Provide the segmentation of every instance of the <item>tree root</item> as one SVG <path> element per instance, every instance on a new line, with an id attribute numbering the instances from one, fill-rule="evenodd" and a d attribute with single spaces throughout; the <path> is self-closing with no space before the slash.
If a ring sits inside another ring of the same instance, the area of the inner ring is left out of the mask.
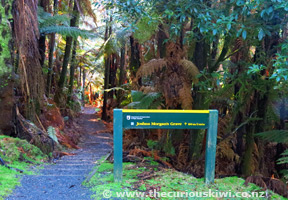
<path id="1" fill-rule="evenodd" d="M 0 156 L 0 164 L 5 167 L 12 170 L 22 173 L 25 171 L 19 169 L 8 166 Z"/>

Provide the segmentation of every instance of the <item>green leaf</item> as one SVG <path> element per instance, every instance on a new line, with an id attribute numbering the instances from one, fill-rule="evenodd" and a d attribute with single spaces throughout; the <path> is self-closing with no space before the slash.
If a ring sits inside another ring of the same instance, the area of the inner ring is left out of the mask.
<path id="1" fill-rule="evenodd" d="M 228 30 L 232 29 L 231 28 L 231 23 L 228 23 L 227 26 Z"/>
<path id="2" fill-rule="evenodd" d="M 213 35 L 216 35 L 217 33 L 217 29 L 213 29 Z"/>
<path id="3" fill-rule="evenodd" d="M 261 41 L 265 35 L 265 34 L 262 28 L 260 28 L 260 30 L 258 34 L 258 38 L 260 42 Z"/>
<path id="4" fill-rule="evenodd" d="M 58 140 L 57 136 L 56 135 L 56 131 L 54 127 L 50 126 L 49 126 L 47 131 L 49 136 L 50 136 L 51 139 L 57 143 L 59 143 Z"/>
<path id="5" fill-rule="evenodd" d="M 245 29 L 242 33 L 242 38 L 245 40 L 247 36 L 247 33 Z"/>

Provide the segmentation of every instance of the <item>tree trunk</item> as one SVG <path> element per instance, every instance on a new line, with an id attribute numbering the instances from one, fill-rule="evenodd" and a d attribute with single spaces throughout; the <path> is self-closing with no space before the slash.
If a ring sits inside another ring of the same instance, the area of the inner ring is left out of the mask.
<path id="1" fill-rule="evenodd" d="M 40 35 L 39 42 L 39 46 L 40 60 L 40 64 L 42 68 L 43 68 L 43 67 L 45 60 L 46 45 L 45 41 L 46 43 L 46 35 L 44 34 L 42 35 Z M 49 0 L 40 0 L 39 3 L 39 4 L 43 9 L 45 12 L 49 12 L 48 11 Z"/>
<path id="2" fill-rule="evenodd" d="M 73 45 L 72 56 L 70 70 L 69 88 L 68 91 L 68 98 L 67 102 L 68 104 L 71 99 L 72 99 L 73 91 L 74 76 L 76 64 L 76 56 L 77 42 L 78 44 L 77 39 L 75 39 Z"/>
<path id="3" fill-rule="evenodd" d="M 208 45 L 201 34 L 199 30 L 196 30 L 200 36 L 199 41 L 200 42 L 196 42 L 195 47 L 193 58 L 193 63 L 198 67 L 199 71 L 202 71 L 207 65 L 207 61 Z M 200 134 L 203 133 L 201 130 L 192 130 L 191 129 L 190 134 L 189 159 L 196 159 L 200 157 L 202 147 L 201 145 L 203 142 L 205 134 Z M 209 105 L 205 104 L 204 105 L 205 99 L 205 94 L 201 93 L 198 92 L 200 88 L 196 87 L 195 86 L 194 90 L 196 94 L 193 98 L 194 102 L 193 105 L 193 109 L 200 110 L 204 109 L 208 109 Z"/>
<path id="4" fill-rule="evenodd" d="M 131 55 L 130 56 L 130 63 L 129 67 L 132 74 L 132 77 L 136 77 L 136 73 L 141 65 L 140 59 L 139 44 L 139 43 L 135 41 L 133 36 L 130 36 Z"/>
<path id="5" fill-rule="evenodd" d="M 43 68 L 45 60 L 46 45 L 45 43 L 46 39 L 46 35 L 41 35 L 39 39 L 39 46 L 40 60 L 40 64 L 42 68 Z"/>
<path id="6" fill-rule="evenodd" d="M 121 48 L 121 54 L 120 63 L 120 67 L 119 78 L 118 87 L 121 87 L 124 81 L 124 74 L 125 58 L 125 44 L 124 47 Z M 123 94 L 121 90 L 118 90 L 117 93 L 117 104 L 120 105 L 121 101 L 122 94 Z"/>
<path id="7" fill-rule="evenodd" d="M 114 54 L 110 57 L 112 57 L 111 61 L 109 79 L 109 88 L 113 88 L 116 87 L 116 76 L 117 70 L 118 60 L 115 54 Z M 109 98 L 113 99 L 115 93 L 114 90 L 111 90 L 108 94 Z"/>
<path id="8" fill-rule="evenodd" d="M 40 114 L 43 104 L 45 89 L 43 74 L 40 62 L 39 45 L 38 47 L 39 36 L 39 32 L 38 28 L 33 25 L 38 23 L 37 18 L 37 1 L 35 0 L 29 1 L 25 0 L 23 1 L 15 1 L 13 6 L 14 32 L 16 45 L 19 50 L 19 71 L 21 83 L 21 93 L 23 96 L 25 106 L 20 111 L 25 114 L 25 117 L 30 120 L 37 123 L 36 116 L 38 114 Z"/>
<path id="9" fill-rule="evenodd" d="M 107 116 L 107 108 L 108 92 L 105 90 L 109 89 L 109 82 L 110 72 L 111 56 L 107 56 L 105 59 L 104 63 L 105 68 L 104 77 L 104 88 L 103 101 L 102 114 L 101 118 L 106 121 L 108 119 Z M 106 25 L 104 39 L 106 41 L 107 41 L 109 37 L 112 33 L 112 29 L 111 25 L 110 28 L 107 23 Z M 112 21 L 112 17 L 110 17 L 110 22 Z"/>
<path id="10" fill-rule="evenodd" d="M 12 116 L 12 112 L 14 104 L 14 94 L 13 90 L 14 86 L 14 82 L 12 76 L 13 70 L 12 47 L 13 49 L 12 34 L 10 27 L 11 25 L 8 20 L 12 18 L 11 11 L 13 0 L 8 1 L 1 1 L 0 14 L 0 18 L 3 20 L 0 20 L 0 32 L 2 33 L 0 36 L 0 58 L 1 56 L 0 63 L 0 134 L 4 133 L 5 134 L 10 135 L 13 126 L 12 122 L 13 120 Z"/>
<path id="11" fill-rule="evenodd" d="M 66 43 L 65 52 L 63 60 L 62 70 L 60 76 L 60 78 L 58 84 L 58 89 L 55 96 L 55 102 L 61 107 L 65 106 L 65 100 L 63 94 L 63 89 L 65 85 L 67 70 L 68 72 L 68 66 L 70 58 L 71 51 L 73 38 L 69 36 L 67 36 L 66 39 Z M 76 27 L 79 14 L 77 6 L 76 0 L 75 0 L 73 10 L 73 17 L 71 18 L 70 25 L 72 27 Z"/>
<path id="12" fill-rule="evenodd" d="M 166 39 L 168 39 L 167 35 L 165 33 L 164 28 L 162 24 L 159 25 L 159 30 L 157 36 L 157 51 L 158 49 L 157 53 L 159 58 L 164 58 L 166 54 L 166 44 L 164 43 Z"/>
<path id="13" fill-rule="evenodd" d="M 49 47 L 48 70 L 47 78 L 46 91 L 47 96 L 49 97 L 50 93 L 51 84 L 52 82 L 53 66 L 53 57 L 55 45 L 55 33 L 52 33 L 50 37 Z M 56 15 L 58 11 L 58 0 L 54 0 L 54 15 Z"/>
<path id="14" fill-rule="evenodd" d="M 86 76 L 86 72 L 85 68 L 83 68 L 82 73 L 82 83 L 83 81 L 82 86 L 82 99 L 84 102 L 85 104 L 85 88 Z"/>

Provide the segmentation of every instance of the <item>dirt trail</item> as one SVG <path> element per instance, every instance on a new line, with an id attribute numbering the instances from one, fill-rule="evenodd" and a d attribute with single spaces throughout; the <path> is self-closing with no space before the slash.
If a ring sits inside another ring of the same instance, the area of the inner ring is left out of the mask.
<path id="1" fill-rule="evenodd" d="M 26 175 L 21 178 L 21 185 L 15 189 L 12 195 L 7 198 L 7 200 L 59 200 L 83 200 L 90 199 L 92 194 L 88 189 L 81 185 L 87 175 L 91 172 L 96 160 L 100 159 L 103 156 L 108 154 L 111 150 L 111 146 L 107 143 L 111 141 L 111 135 L 107 133 L 92 135 L 95 131 L 104 129 L 104 125 L 100 122 L 97 122 L 95 112 L 95 108 L 89 107 L 85 107 L 79 119 L 79 124 L 83 129 L 83 136 L 79 145 L 82 149 L 72 151 L 71 153 L 75 153 L 75 156 L 65 156 L 55 162 L 57 164 L 46 165 L 35 175 Z"/>

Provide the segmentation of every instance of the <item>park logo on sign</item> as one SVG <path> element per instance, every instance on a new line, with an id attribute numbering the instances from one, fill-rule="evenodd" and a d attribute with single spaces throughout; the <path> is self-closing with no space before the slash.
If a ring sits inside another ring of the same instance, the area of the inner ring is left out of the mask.
<path id="1" fill-rule="evenodd" d="M 130 115 L 127 115 L 126 119 L 127 117 L 127 120 L 130 120 L 131 116 L 130 118 Z"/>

